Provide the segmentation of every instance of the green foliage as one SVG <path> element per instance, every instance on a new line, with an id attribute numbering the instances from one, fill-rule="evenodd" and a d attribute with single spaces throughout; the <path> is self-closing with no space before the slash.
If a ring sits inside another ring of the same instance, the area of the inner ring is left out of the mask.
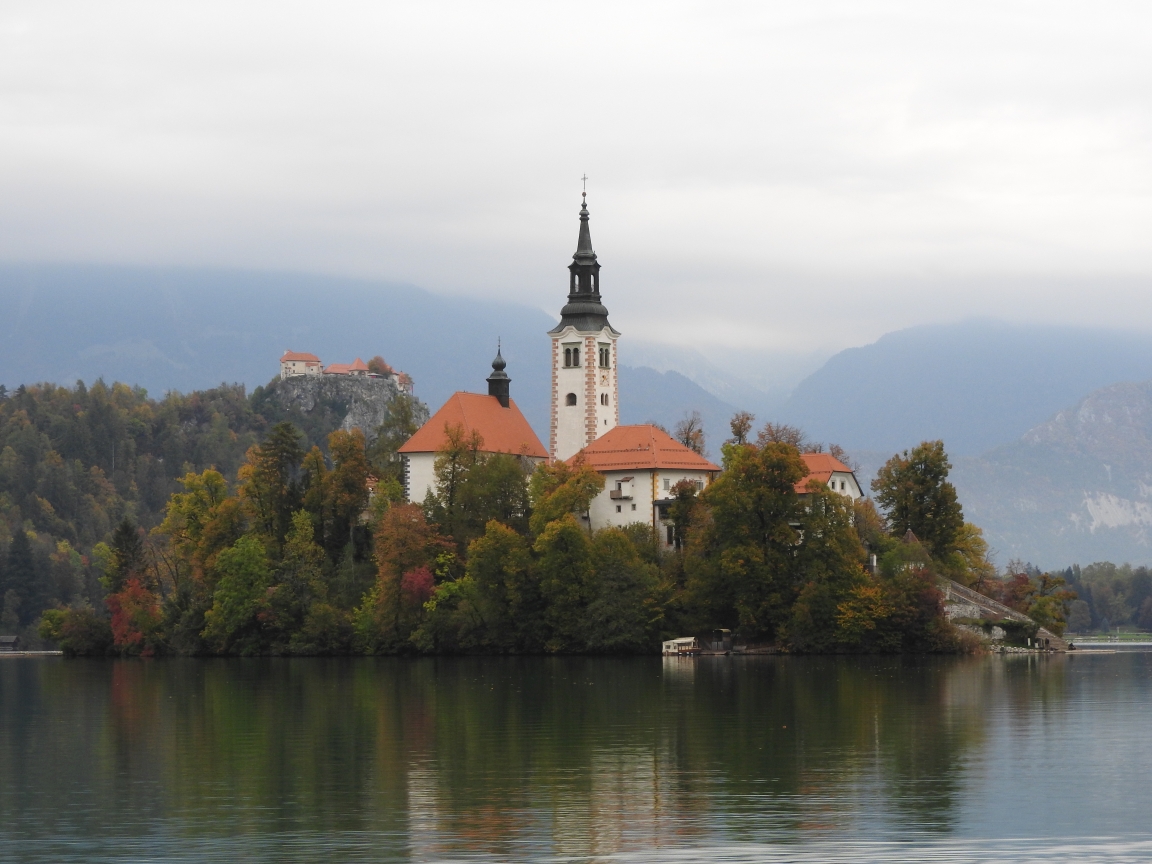
<path id="1" fill-rule="evenodd" d="M 593 539 L 592 562 L 593 581 L 591 594 L 584 617 L 582 636 L 585 648 L 593 652 L 616 653 L 644 652 L 654 643 L 663 618 L 658 569 L 654 564 L 645 561 L 628 533 L 620 529 L 607 529 L 597 533 Z"/>
<path id="2" fill-rule="evenodd" d="M 98 616 L 91 607 L 66 609 L 52 609 L 44 611 L 39 628 L 39 634 L 42 639 L 54 643 L 67 656 L 104 656 L 113 648 L 113 635 L 108 619 Z"/>
<path id="3" fill-rule="evenodd" d="M 244 535 L 233 545 L 219 553 L 217 564 L 220 577 L 216 587 L 212 606 L 205 615 L 206 625 L 202 635 L 205 641 L 213 650 L 223 653 L 260 654 L 266 646 L 262 625 L 268 613 L 268 592 L 271 585 L 271 575 L 263 544 L 253 535 Z"/>
<path id="4" fill-rule="evenodd" d="M 545 620 L 549 632 L 544 648 L 552 652 L 576 651 L 584 643 L 583 612 L 593 593 L 594 567 L 592 557 L 592 544 L 587 533 L 577 522 L 575 517 L 571 513 L 546 525 L 532 546 L 535 553 L 541 594 L 545 604 Z"/>
<path id="5" fill-rule="evenodd" d="M 532 475 L 529 485 L 529 495 L 533 511 L 530 520 L 530 530 L 533 535 L 540 535 L 549 524 L 573 513 L 586 516 L 592 500 L 604 489 L 604 477 L 589 467 L 578 457 L 571 465 L 565 462 L 539 465 Z"/>
<path id="6" fill-rule="evenodd" d="M 925 441 L 912 450 L 893 456 L 880 470 L 871 484 L 878 503 L 884 508 L 890 532 L 899 537 L 910 531 L 927 547 L 934 559 L 943 560 L 956 550 L 958 537 L 964 524 L 962 512 L 954 486 L 946 480 L 951 467 L 941 441 Z"/>

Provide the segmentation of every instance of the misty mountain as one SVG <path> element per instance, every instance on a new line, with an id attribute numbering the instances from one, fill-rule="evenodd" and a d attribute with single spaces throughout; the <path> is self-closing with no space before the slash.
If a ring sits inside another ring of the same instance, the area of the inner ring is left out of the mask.
<path id="1" fill-rule="evenodd" d="M 869 345 L 840 352 L 800 383 L 780 411 L 780 418 L 800 426 L 816 440 L 834 441 L 852 450 L 895 452 L 927 439 L 943 439 L 951 456 L 975 455 L 1013 441 L 1060 410 L 1098 388 L 1119 382 L 1152 379 L 1152 340 L 1141 334 L 1065 327 L 1015 325 L 985 320 L 973 320 L 957 324 L 922 326 L 891 333 Z"/>
<path id="2" fill-rule="evenodd" d="M 672 432 L 678 422 L 693 411 L 698 411 L 704 421 L 707 454 L 714 461 L 718 461 L 722 442 L 730 436 L 729 419 L 737 409 L 703 389 L 683 375 L 675 371 L 659 372 L 647 367 L 620 367 L 621 419 L 622 424 L 656 422 Z"/>
<path id="3" fill-rule="evenodd" d="M 999 550 L 1002 562 L 1016 556 L 1047 567 L 1106 560 L 1139 564 L 1152 562 L 1152 381 L 1120 384 L 1100 389 L 1026 433 L 1019 441 L 994 449 L 980 458 L 962 460 L 956 465 L 955 481 L 968 518 L 983 527 L 991 544 Z"/>
<path id="4" fill-rule="evenodd" d="M 485 392 L 498 337 L 512 378 L 512 394 L 542 439 L 547 441 L 550 391 L 550 345 L 546 333 L 557 321 L 539 310 L 500 302 L 432 294 L 411 285 L 322 276 L 217 270 L 76 265 L 30 266 L 0 265 L 0 382 L 9 386 L 42 381 L 65 384 L 102 378 L 141 386 L 157 396 L 171 389 L 186 392 L 241 381 L 250 389 L 279 375 L 278 359 L 285 349 L 315 352 L 325 364 L 379 355 L 414 378 L 417 395 L 434 410 L 455 390 Z M 671 426 L 687 411 L 699 410 L 724 429 L 731 409 L 682 375 L 621 367 L 622 418 L 629 422 L 653 419 Z M 556 293 L 557 310 L 565 299 L 563 278 Z"/>

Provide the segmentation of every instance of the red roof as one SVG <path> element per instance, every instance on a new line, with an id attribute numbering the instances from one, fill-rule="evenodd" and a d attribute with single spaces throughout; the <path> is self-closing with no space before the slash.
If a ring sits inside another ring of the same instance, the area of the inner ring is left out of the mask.
<path id="1" fill-rule="evenodd" d="M 451 426 L 462 426 L 467 435 L 476 430 L 484 440 L 483 451 L 547 458 L 547 452 L 512 399 L 508 408 L 504 408 L 495 396 L 457 392 L 399 449 L 400 453 L 434 452 L 442 449 L 447 441 L 445 430 Z"/>
<path id="2" fill-rule="evenodd" d="M 318 364 L 320 361 L 316 355 L 304 352 L 295 352 L 288 350 L 281 356 L 281 362 L 288 361 L 298 361 Z"/>
<path id="3" fill-rule="evenodd" d="M 804 461 L 808 470 L 808 475 L 794 486 L 797 493 L 806 493 L 810 481 L 815 480 L 820 483 L 826 485 L 834 473 L 841 473 L 854 474 L 850 468 L 829 454 L 821 453 L 805 453 L 800 455 Z"/>
<path id="4" fill-rule="evenodd" d="M 349 372 L 355 372 L 359 371 L 368 372 L 368 366 L 363 362 L 361 358 L 357 357 L 353 363 L 349 367 Z"/>
<path id="5" fill-rule="evenodd" d="M 586 464 L 598 471 L 670 469 L 717 472 L 720 468 L 653 425 L 626 425 L 614 427 L 581 451 Z M 580 454 L 567 460 L 572 463 Z"/>

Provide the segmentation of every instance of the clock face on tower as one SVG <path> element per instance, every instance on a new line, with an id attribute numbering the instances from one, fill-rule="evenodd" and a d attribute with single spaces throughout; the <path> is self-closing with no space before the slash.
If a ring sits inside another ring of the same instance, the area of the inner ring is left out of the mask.
<path id="1" fill-rule="evenodd" d="M 601 386 L 607 386 L 609 382 L 609 376 L 607 372 L 601 372 L 600 380 Z"/>

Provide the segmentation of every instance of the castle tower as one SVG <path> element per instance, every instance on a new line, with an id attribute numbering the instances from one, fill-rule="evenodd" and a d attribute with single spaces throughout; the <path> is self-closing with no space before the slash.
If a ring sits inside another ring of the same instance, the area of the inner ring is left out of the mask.
<path id="1" fill-rule="evenodd" d="M 567 304 L 563 307 L 559 324 L 549 332 L 552 342 L 552 397 L 549 450 L 553 459 L 567 459 L 619 423 L 617 360 L 617 341 L 620 335 L 609 323 L 607 310 L 601 302 L 599 279 L 600 266 L 590 240 L 589 215 L 585 197 L 582 201 L 578 247 L 569 268 L 570 289 Z"/>

